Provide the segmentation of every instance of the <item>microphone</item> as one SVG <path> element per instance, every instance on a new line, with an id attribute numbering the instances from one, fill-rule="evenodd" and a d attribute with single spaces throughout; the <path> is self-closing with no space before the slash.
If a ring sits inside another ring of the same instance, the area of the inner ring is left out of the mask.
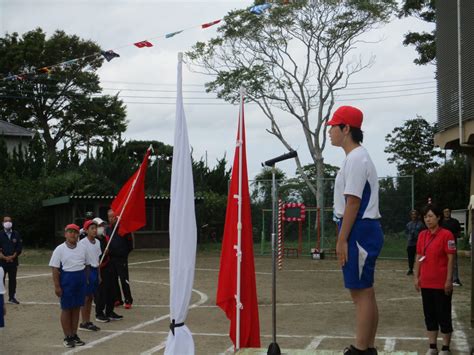
<path id="1" fill-rule="evenodd" d="M 293 150 L 291 150 L 291 151 L 287 153 L 274 158 L 266 161 L 263 164 L 262 162 L 262 166 L 273 166 L 278 162 L 293 158 L 297 157 L 297 152 Z"/>

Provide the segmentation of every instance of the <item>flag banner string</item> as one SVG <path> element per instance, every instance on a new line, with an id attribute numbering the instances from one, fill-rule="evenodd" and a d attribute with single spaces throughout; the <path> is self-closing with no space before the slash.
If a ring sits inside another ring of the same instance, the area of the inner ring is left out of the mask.
<path id="1" fill-rule="evenodd" d="M 72 59 L 55 64 L 38 68 L 32 67 L 18 74 L 9 73 L 0 80 L 6 81 L 10 80 L 11 81 L 18 80 L 23 81 L 42 74 L 49 76 L 56 68 L 64 69 L 77 63 L 92 58 L 100 59 L 103 58 L 108 62 L 121 56 L 115 51 L 127 47 L 134 46 L 140 49 L 153 47 L 155 45 L 150 41 L 154 42 L 160 38 L 169 39 L 189 30 L 199 28 L 203 30 L 221 23 L 224 19 L 220 19 L 198 25 L 192 26 L 184 29 L 153 37 L 136 42 L 120 46 L 116 48 L 91 54 L 81 57 Z M 261 15 L 273 5 L 267 2 L 266 4 L 254 6 L 249 9 L 250 12 L 256 15 Z"/>

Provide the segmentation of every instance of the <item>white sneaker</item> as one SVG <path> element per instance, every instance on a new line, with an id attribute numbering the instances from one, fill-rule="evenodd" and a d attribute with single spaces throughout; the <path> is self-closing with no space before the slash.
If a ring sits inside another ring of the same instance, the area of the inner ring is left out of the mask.
<path id="1" fill-rule="evenodd" d="M 431 349 L 430 347 L 426 353 L 426 355 L 433 355 L 438 354 L 438 350 L 436 349 Z"/>

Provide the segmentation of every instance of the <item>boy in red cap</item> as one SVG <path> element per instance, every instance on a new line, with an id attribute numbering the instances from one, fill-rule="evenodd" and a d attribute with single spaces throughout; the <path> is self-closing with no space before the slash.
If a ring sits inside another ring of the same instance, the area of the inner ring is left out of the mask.
<path id="1" fill-rule="evenodd" d="M 65 337 L 63 343 L 65 347 L 70 348 L 77 346 L 81 346 L 85 344 L 77 335 L 79 319 L 80 307 L 84 305 L 86 285 L 86 265 L 90 264 L 85 247 L 77 242 L 80 229 L 76 224 L 70 224 L 65 227 L 65 242 L 56 247 L 53 253 L 49 264 L 52 268 L 53 279 L 55 290 L 55 294 L 60 297 L 61 311 L 61 324 Z"/>
<path id="2" fill-rule="evenodd" d="M 96 240 L 97 230 L 97 224 L 92 220 L 86 220 L 82 229 L 86 232 L 86 237 L 80 240 L 79 244 L 83 245 L 86 250 L 86 253 L 90 262 L 88 270 L 86 273 L 86 293 L 84 305 L 81 309 L 82 322 L 79 326 L 79 330 L 92 331 L 98 331 L 101 329 L 90 321 L 90 317 L 93 299 L 99 285 L 99 275 L 98 270 L 101 252 L 100 242 Z"/>
<path id="3" fill-rule="evenodd" d="M 343 271 L 345 287 L 349 290 L 356 307 L 356 339 L 355 346 L 352 345 L 344 350 L 344 355 L 355 354 L 378 354 L 374 344 L 378 321 L 378 310 L 373 286 L 376 259 L 380 253 L 383 243 L 383 235 L 380 223 L 379 203 L 378 196 L 379 189 L 377 171 L 366 149 L 359 144 L 363 141 L 363 133 L 361 129 L 364 114 L 358 109 L 351 106 L 342 106 L 335 111 L 331 120 L 326 123 L 330 126 L 329 135 L 332 145 L 340 147 L 344 150 L 346 156 L 336 177 L 334 191 L 334 213 L 338 221 L 338 236 L 336 248 L 337 257 Z"/>

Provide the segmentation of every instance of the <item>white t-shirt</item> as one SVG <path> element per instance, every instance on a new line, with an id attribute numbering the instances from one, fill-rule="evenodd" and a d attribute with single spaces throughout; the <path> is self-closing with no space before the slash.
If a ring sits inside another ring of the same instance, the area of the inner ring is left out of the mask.
<path id="1" fill-rule="evenodd" d="M 3 283 L 4 271 L 2 267 L 0 265 L 0 295 L 2 295 L 6 293 L 5 288 Z M 0 310 L 1 313 L 4 310 Z"/>
<path id="2" fill-rule="evenodd" d="M 56 247 L 56 248 L 53 252 L 51 259 L 49 263 L 49 266 L 57 268 L 62 268 L 63 271 L 70 272 L 79 271 L 84 269 L 86 265 L 90 265 L 89 259 L 87 255 L 85 246 L 81 243 L 77 243 L 76 247 L 72 249 L 67 246 L 65 242 Z"/>
<path id="3" fill-rule="evenodd" d="M 97 268 L 99 265 L 100 258 L 101 252 L 100 242 L 96 239 L 94 244 L 86 237 L 79 242 L 79 244 L 83 244 L 86 249 L 87 256 L 90 262 L 90 266 L 93 267 Z"/>
<path id="4" fill-rule="evenodd" d="M 352 195 L 361 199 L 361 203 L 357 217 L 357 219 L 377 219 L 381 218 L 379 210 L 379 188 L 377 172 L 373 163 L 368 153 L 364 147 L 360 146 L 351 151 L 345 158 L 339 171 L 336 177 L 334 191 L 334 213 L 337 218 L 343 218 L 346 201 L 345 195 Z"/>

